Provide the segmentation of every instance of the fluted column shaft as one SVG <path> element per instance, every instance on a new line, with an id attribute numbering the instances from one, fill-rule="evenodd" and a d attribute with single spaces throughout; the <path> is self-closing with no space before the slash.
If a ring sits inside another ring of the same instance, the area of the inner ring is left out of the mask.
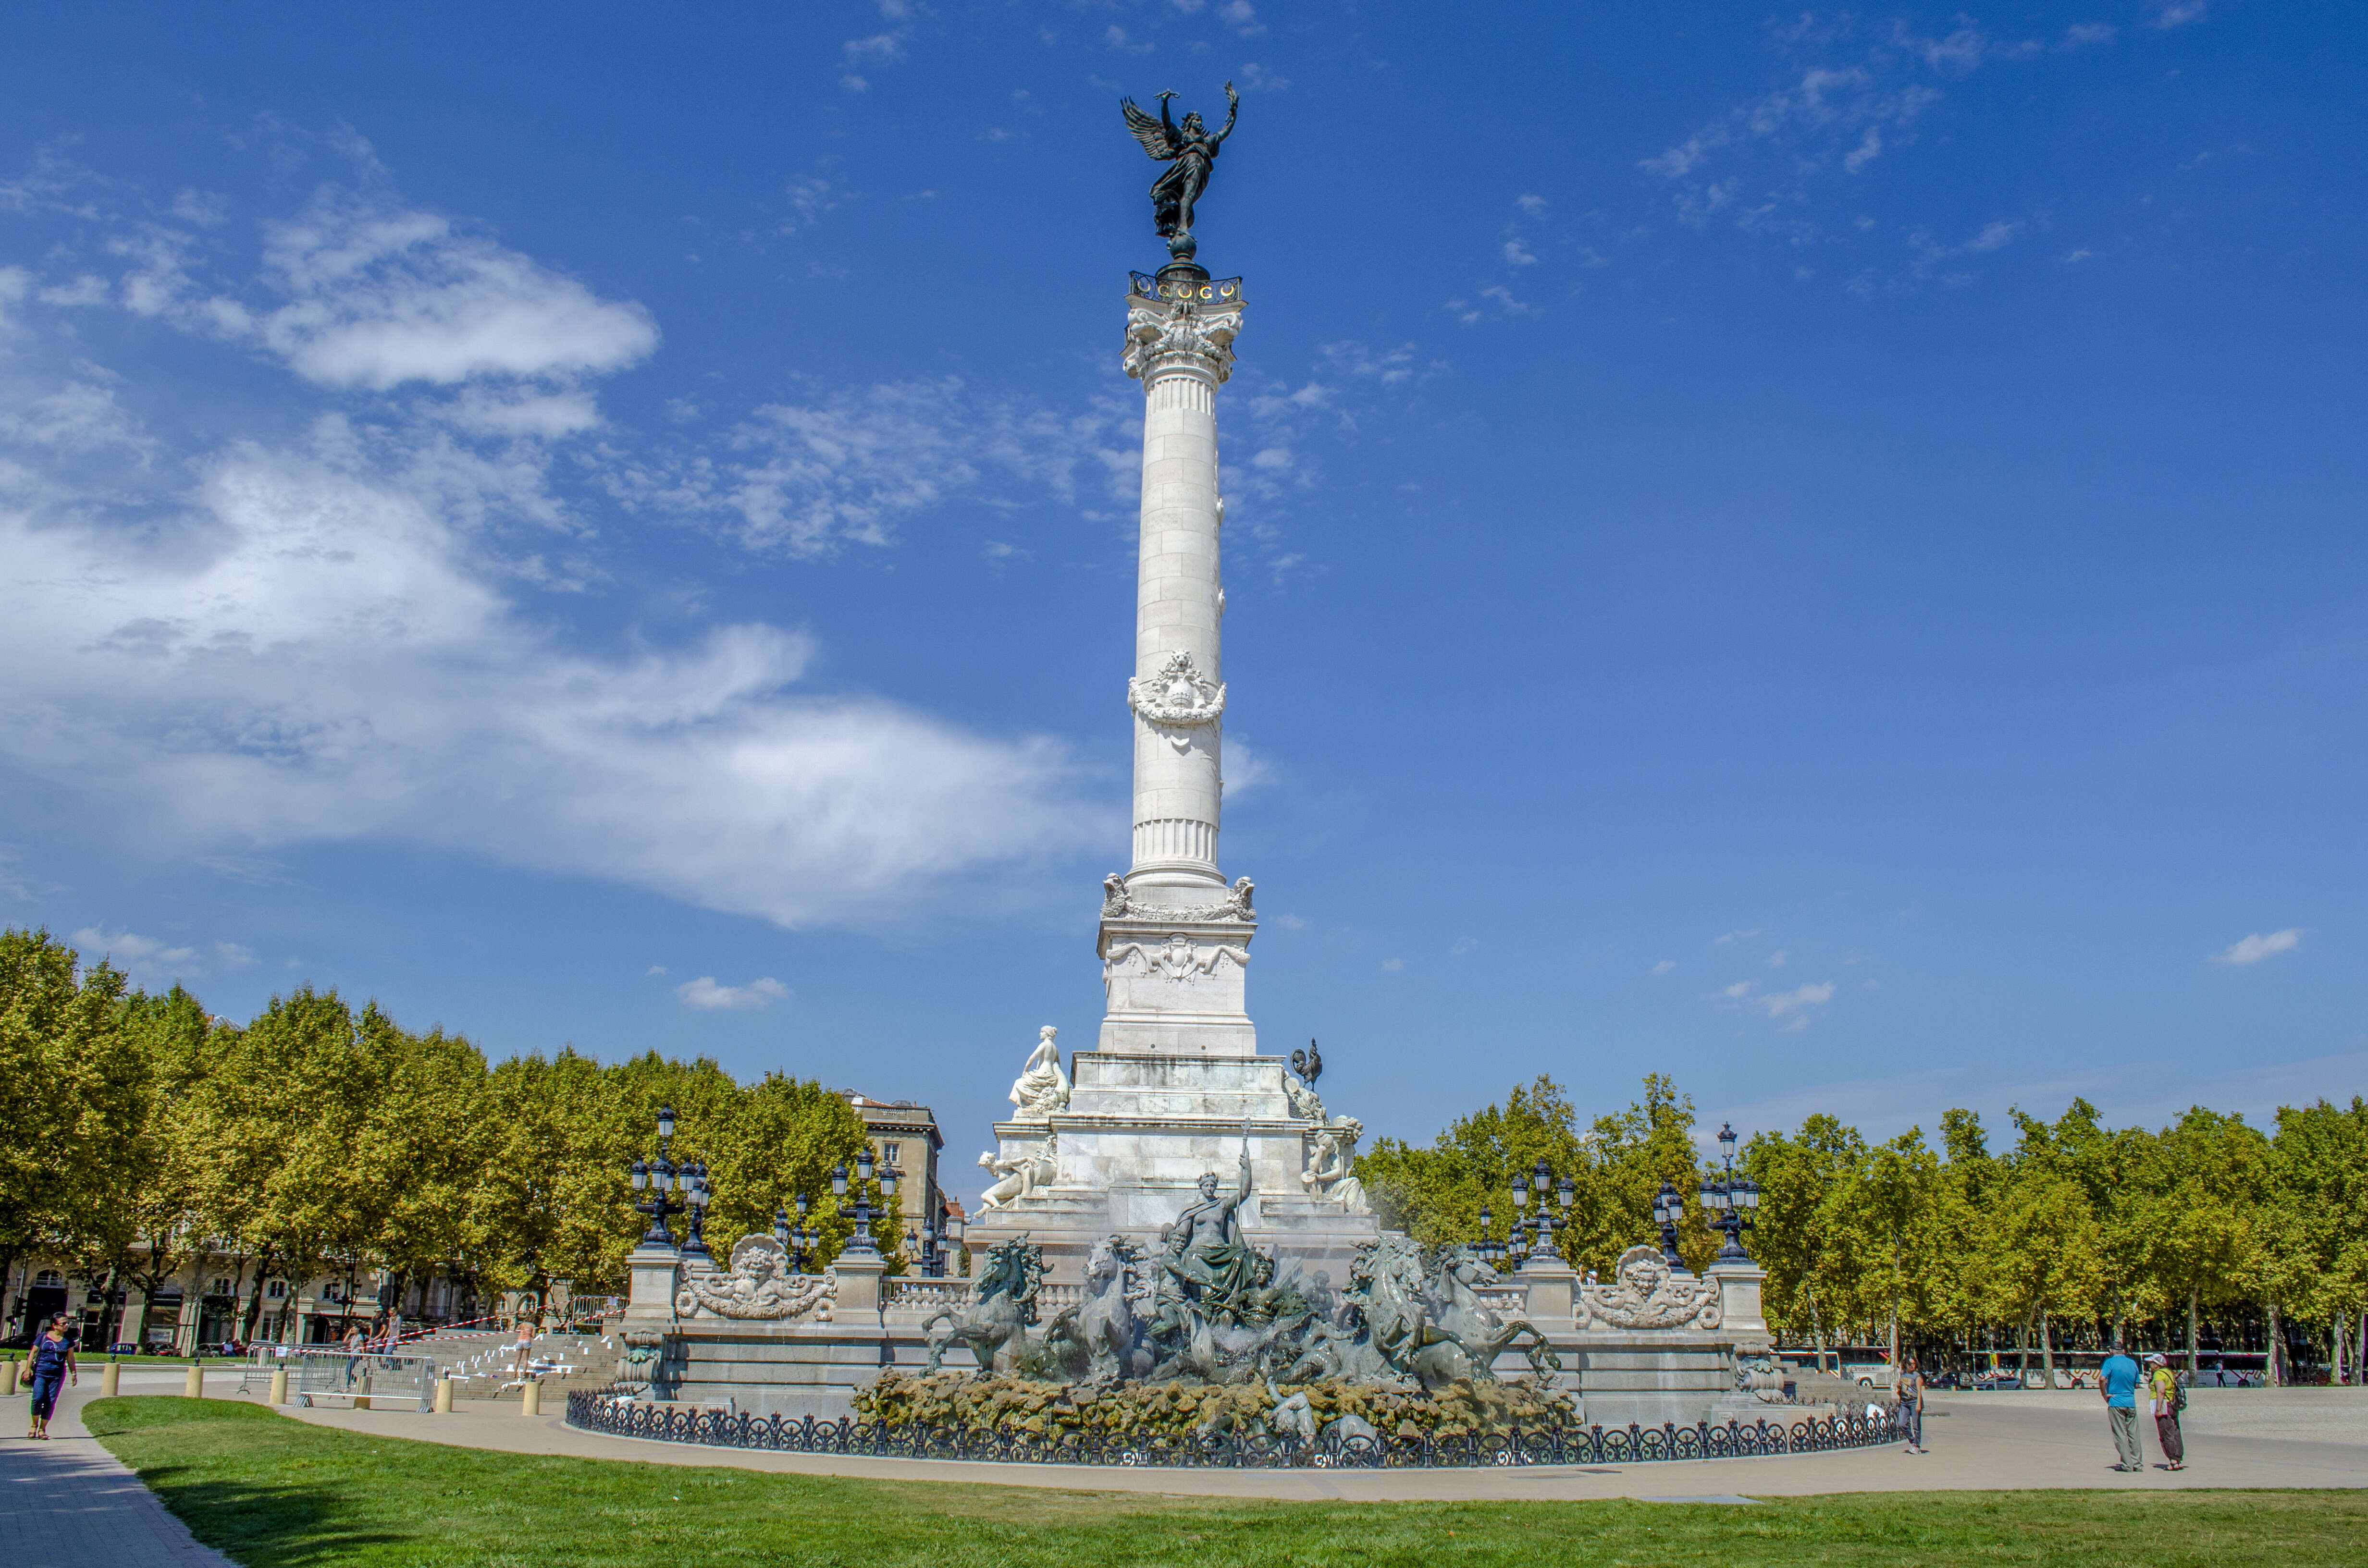
<path id="1" fill-rule="evenodd" d="M 1143 897 L 1160 900 L 1159 888 L 1177 888 L 1180 897 L 1198 898 L 1223 883 L 1217 858 L 1221 804 L 1223 682 L 1220 536 L 1223 518 L 1214 394 L 1230 371 L 1241 305 L 1147 300 L 1131 297 L 1127 369 L 1145 385 L 1136 657 L 1129 700 L 1134 714 L 1133 844 L 1128 887 Z"/>

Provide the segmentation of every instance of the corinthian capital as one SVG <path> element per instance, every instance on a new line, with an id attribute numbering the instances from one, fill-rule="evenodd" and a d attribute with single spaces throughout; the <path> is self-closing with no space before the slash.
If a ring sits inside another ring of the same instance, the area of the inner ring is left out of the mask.
<path id="1" fill-rule="evenodd" d="M 1129 376 L 1148 381 L 1161 370 L 1174 369 L 1198 372 L 1221 384 L 1229 377 L 1235 357 L 1231 347 L 1241 324 L 1241 308 L 1238 302 L 1212 306 L 1194 301 L 1155 301 L 1137 298 L 1130 301 L 1127 337 L 1121 361 Z"/>

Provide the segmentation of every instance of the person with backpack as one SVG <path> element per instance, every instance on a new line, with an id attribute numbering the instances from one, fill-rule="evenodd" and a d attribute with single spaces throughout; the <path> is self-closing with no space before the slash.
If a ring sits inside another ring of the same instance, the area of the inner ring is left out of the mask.
<path id="1" fill-rule="evenodd" d="M 67 1318 L 60 1313 L 33 1342 L 28 1358 L 32 1380 L 30 1391 L 30 1439 L 45 1440 L 50 1437 L 47 1429 L 59 1394 L 67 1382 L 78 1383 L 78 1368 L 66 1327 Z"/>
<path id="2" fill-rule="evenodd" d="M 2184 1470 L 2183 1443 L 2180 1416 L 2187 1403 L 2187 1391 L 2169 1366 L 2166 1356 L 2157 1353 L 2147 1356 L 2146 1382 L 2159 1443 L 2171 1471 Z"/>

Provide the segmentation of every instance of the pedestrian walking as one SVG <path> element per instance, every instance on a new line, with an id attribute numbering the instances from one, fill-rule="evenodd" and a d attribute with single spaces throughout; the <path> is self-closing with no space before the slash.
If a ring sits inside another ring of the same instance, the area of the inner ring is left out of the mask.
<path id="1" fill-rule="evenodd" d="M 64 1314 L 55 1317 L 32 1344 L 29 1362 L 33 1380 L 30 1391 L 30 1439 L 45 1440 L 50 1437 L 47 1428 L 62 1389 L 68 1383 L 78 1384 L 78 1369 Z"/>
<path id="2" fill-rule="evenodd" d="M 2165 1356 L 2157 1352 L 2146 1358 L 2146 1381 L 2158 1441 L 2171 1471 L 2184 1470 L 2183 1438 L 2179 1418 L 2186 1399 L 2185 1391 L 2169 1366 Z"/>
<path id="3" fill-rule="evenodd" d="M 518 1321 L 514 1355 L 514 1377 L 522 1380 L 527 1374 L 531 1358 L 534 1331 L 532 1319 L 521 1313 Z"/>
<path id="4" fill-rule="evenodd" d="M 2141 1471 L 2145 1469 L 2136 1426 L 2135 1392 L 2141 1378 L 2139 1366 L 2116 1345 L 2100 1369 L 2100 1392 L 2106 1406 L 2118 1459 L 2114 1469 L 2120 1472 Z"/>
<path id="5" fill-rule="evenodd" d="M 1921 1442 L 1925 1384 L 1917 1358 L 1912 1356 L 1904 1357 L 1895 1388 L 1899 1424 L 1907 1440 L 1906 1452 L 1918 1454 L 1927 1452 Z"/>

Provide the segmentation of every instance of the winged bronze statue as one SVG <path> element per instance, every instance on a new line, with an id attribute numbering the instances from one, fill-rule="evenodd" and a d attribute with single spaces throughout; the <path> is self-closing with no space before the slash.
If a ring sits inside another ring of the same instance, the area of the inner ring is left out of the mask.
<path id="1" fill-rule="evenodd" d="M 1320 1077 L 1323 1068 L 1315 1040 L 1312 1039 L 1306 1051 L 1294 1051 L 1291 1053 L 1290 1062 L 1293 1071 L 1303 1082 L 1311 1085 Z"/>
<path id="2" fill-rule="evenodd" d="M 1130 99 L 1121 100 L 1127 126 L 1151 158 L 1169 165 L 1151 187 L 1156 232 L 1166 240 L 1172 256 L 1178 261 L 1190 261 L 1198 249 L 1191 232 L 1195 203 L 1206 188 L 1218 151 L 1234 129 L 1238 112 L 1238 96 L 1229 80 L 1225 87 L 1230 110 L 1224 127 L 1212 134 L 1197 112 L 1188 112 L 1180 125 L 1171 119 L 1168 100 L 1178 95 L 1171 90 L 1157 94 L 1160 109 L 1156 119 Z"/>

